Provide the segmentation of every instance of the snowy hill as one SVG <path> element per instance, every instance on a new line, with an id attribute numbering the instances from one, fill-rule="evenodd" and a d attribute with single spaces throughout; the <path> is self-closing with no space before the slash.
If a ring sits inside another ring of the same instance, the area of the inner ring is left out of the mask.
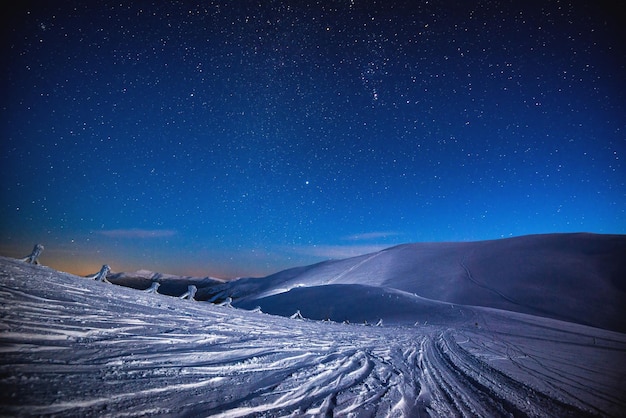
<path id="1" fill-rule="evenodd" d="M 295 287 L 289 292 L 275 292 L 267 287 L 264 298 L 278 306 L 296 308 L 305 297 L 325 301 L 341 300 L 333 306 L 339 316 L 368 312 L 374 317 L 404 315 L 405 308 L 430 320 L 409 326 L 368 326 L 286 318 L 172 297 L 83 278 L 15 260 L 0 257 L 0 416 L 189 416 L 193 417 L 302 416 L 440 417 L 459 416 L 621 416 L 626 410 L 626 398 L 623 388 L 626 371 L 626 334 L 540 317 L 486 308 L 454 305 L 427 300 L 403 291 L 358 284 L 330 284 L 325 286 Z M 299 270 L 310 273 L 327 264 Z"/>
<path id="2" fill-rule="evenodd" d="M 622 332 L 626 330 L 626 236 L 585 234 L 549 234 L 489 241 L 458 243 L 430 243 L 401 245 L 375 253 L 342 260 L 336 260 L 288 270 L 261 279 L 242 279 L 203 289 L 197 293 L 202 299 L 217 300 L 232 296 L 234 305 L 246 308 L 260 306 L 263 311 L 283 315 L 292 312 L 297 307 L 305 317 L 319 319 L 376 320 L 374 313 L 368 313 L 373 306 L 386 321 L 411 322 L 427 320 L 425 312 L 438 302 L 447 304 L 488 307 L 564 320 Z M 343 285 L 341 293 L 334 292 L 337 285 Z M 337 294 L 351 295 L 348 301 Z M 400 302 L 402 307 L 389 307 Z M 362 300 L 363 304 L 355 304 L 354 300 Z"/>

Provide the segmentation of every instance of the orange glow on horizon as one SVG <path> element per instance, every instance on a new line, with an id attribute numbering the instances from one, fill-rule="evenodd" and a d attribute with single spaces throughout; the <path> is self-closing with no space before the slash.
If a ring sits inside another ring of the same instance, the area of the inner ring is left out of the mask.
<path id="1" fill-rule="evenodd" d="M 161 266 L 140 265 L 140 266 L 123 263 L 108 262 L 113 273 L 126 272 L 134 272 L 140 270 L 147 270 L 164 274 L 168 274 L 180 276 L 203 277 L 211 277 L 223 280 L 231 280 L 237 277 L 263 277 L 275 272 L 260 272 L 257 274 L 250 274 L 240 275 L 234 274 L 232 266 L 214 267 L 209 271 L 205 268 L 198 266 L 186 266 L 182 269 L 176 268 L 165 269 Z M 52 260 L 41 259 L 42 264 L 60 271 L 83 277 L 96 274 L 101 268 L 104 263 L 93 260 L 72 258 L 71 260 L 62 258 L 56 258 Z"/>
<path id="2" fill-rule="evenodd" d="M 274 268 L 266 264 L 259 267 L 255 261 L 244 256 L 240 258 L 234 257 L 225 257 L 213 254 L 205 256 L 201 260 L 193 259 L 186 260 L 184 254 L 175 254 L 169 251 L 167 255 L 147 253 L 133 254 L 108 248 L 62 248 L 44 245 L 45 249 L 39 259 L 41 264 L 59 271 L 83 277 L 96 274 L 101 268 L 103 264 L 108 264 L 113 273 L 126 272 L 134 272 L 140 270 L 145 270 L 177 276 L 206 277 L 211 277 L 223 280 L 230 280 L 240 277 L 264 277 L 294 266 L 293 264 L 282 260 Z M 21 243 L 15 246 L 0 248 L 0 255 L 12 258 L 22 258 L 28 255 L 30 251 L 24 249 L 33 247 Z M 213 264 L 210 259 L 230 259 L 230 264 Z"/>

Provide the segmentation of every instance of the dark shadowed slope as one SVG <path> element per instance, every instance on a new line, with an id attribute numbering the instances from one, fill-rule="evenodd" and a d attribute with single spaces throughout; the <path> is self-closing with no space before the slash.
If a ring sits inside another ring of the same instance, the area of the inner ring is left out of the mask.
<path id="1" fill-rule="evenodd" d="M 326 311 L 339 309 L 346 302 L 333 296 L 330 290 L 312 290 L 313 287 L 335 285 L 357 285 L 378 288 L 382 292 L 376 299 L 384 300 L 390 288 L 435 301 L 464 305 L 489 307 L 565 320 L 623 332 L 626 328 L 626 235 L 569 234 L 548 234 L 489 241 L 458 243 L 423 243 L 402 245 L 371 254 L 288 270 L 260 279 L 242 279 L 205 289 L 204 297 L 216 300 L 231 296 L 238 305 L 249 307 L 256 304 L 268 312 L 282 313 L 296 306 L 300 300 L 303 307 L 311 304 L 310 298 L 315 298 L 326 307 Z M 355 294 L 361 294 L 364 289 L 354 287 Z M 405 321 L 414 319 L 408 316 Z M 322 314 L 324 309 L 317 309 Z"/>
<path id="2" fill-rule="evenodd" d="M 141 290 L 149 289 L 155 283 L 159 283 L 158 292 L 165 295 L 175 296 L 179 296 L 186 291 L 189 285 L 193 285 L 199 288 L 215 286 L 223 283 L 225 281 L 211 277 L 202 277 L 178 276 L 154 272 L 147 270 L 140 270 L 135 272 L 126 272 L 110 273 L 106 278 L 112 283 Z"/>
<path id="3" fill-rule="evenodd" d="M 237 306 L 246 309 L 254 309 L 257 305 L 263 310 L 276 315 L 289 316 L 298 311 L 304 318 L 374 325 L 379 322 L 399 325 L 436 324 L 443 325 L 458 321 L 469 322 L 474 318 L 473 311 L 457 305 L 427 299 L 394 289 L 354 284 L 334 284 L 325 286 L 297 287 L 288 292 L 279 293 L 258 299 L 241 301 Z"/>

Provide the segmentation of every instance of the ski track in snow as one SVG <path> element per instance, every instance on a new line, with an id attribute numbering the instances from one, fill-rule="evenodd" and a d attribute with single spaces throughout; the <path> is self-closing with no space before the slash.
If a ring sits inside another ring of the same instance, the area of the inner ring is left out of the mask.
<path id="1" fill-rule="evenodd" d="M 329 280 L 327 283 L 334 283 L 340 281 L 343 277 L 357 269 L 361 267 L 368 262 L 382 254 L 382 252 L 376 252 L 357 263 L 353 265 L 346 269 L 342 272 Z"/>
<path id="2" fill-rule="evenodd" d="M 380 256 L 381 252 L 377 252 L 350 266 L 345 269 L 340 273 L 327 279 L 323 280 L 323 283 L 318 283 L 326 285 L 340 282 L 341 279 L 352 272 L 358 269 L 368 262 L 377 257 Z M 262 298 L 288 292 L 295 288 L 308 286 L 295 280 L 291 280 L 281 286 L 259 294 L 256 298 Z"/>
<path id="3" fill-rule="evenodd" d="M 383 417 L 450 416 L 552 416 L 618 415 L 626 409 L 626 402 L 620 388 L 624 381 L 625 335 L 548 320 L 533 322 L 526 316 L 479 310 L 479 324 L 453 324 L 449 326 L 377 327 L 289 319 L 133 290 L 10 261 L 0 264 L 0 416 L 141 416 L 168 415 L 236 417 L 255 416 L 318 416 Z"/>

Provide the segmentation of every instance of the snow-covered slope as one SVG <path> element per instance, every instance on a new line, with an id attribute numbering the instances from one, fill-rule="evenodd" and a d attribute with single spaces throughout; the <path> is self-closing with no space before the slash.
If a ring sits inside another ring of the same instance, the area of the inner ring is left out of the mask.
<path id="1" fill-rule="evenodd" d="M 336 260 L 284 271 L 261 279 L 242 279 L 205 289 L 201 293 L 203 298 L 213 300 L 232 296 L 235 306 L 249 307 L 257 305 L 267 312 L 281 314 L 298 306 L 303 312 L 307 309 L 311 318 L 322 319 L 327 315 L 338 321 L 342 315 L 332 315 L 328 312 L 341 311 L 348 301 L 334 295 L 330 285 L 356 285 L 349 291 L 343 288 L 342 294 L 350 294 L 352 299 L 361 298 L 378 307 L 386 305 L 392 291 L 404 291 L 405 317 L 395 314 L 386 319 L 407 322 L 421 320 L 421 314 L 413 316 L 412 312 L 421 312 L 423 300 L 410 302 L 406 297 L 412 295 L 438 302 L 495 308 L 565 320 L 622 332 L 626 331 L 626 236 L 585 234 L 549 234 L 479 242 L 406 244 L 370 254 L 343 260 Z M 370 305 L 360 305 L 360 310 L 368 310 Z M 368 296 L 363 294 L 366 288 Z"/>
<path id="2" fill-rule="evenodd" d="M 404 417 L 427 416 L 621 416 L 626 410 L 626 397 L 623 387 L 626 376 L 626 334 L 544 318 L 485 308 L 463 307 L 418 299 L 421 312 L 430 315 L 428 323 L 408 326 L 372 326 L 292 319 L 186 300 L 90 280 L 0 257 L 0 416 L 211 416 L 232 417 L 255 416 L 387 416 Z M 345 301 L 345 313 L 358 309 L 359 301 L 351 302 L 354 285 L 336 285 L 326 288 L 334 298 Z M 411 305 L 415 296 L 385 289 L 383 297 Z M 370 305 L 374 317 L 392 304 Z M 372 287 L 364 287 L 359 294 L 367 296 Z M 288 293 L 267 296 L 284 298 Z"/>

